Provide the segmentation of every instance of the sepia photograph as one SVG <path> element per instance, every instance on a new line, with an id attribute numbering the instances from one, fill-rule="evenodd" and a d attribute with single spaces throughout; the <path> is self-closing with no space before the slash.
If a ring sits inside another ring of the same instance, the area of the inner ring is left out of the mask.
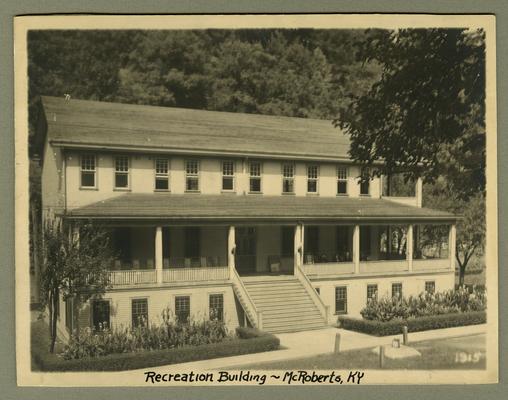
<path id="1" fill-rule="evenodd" d="M 495 76 L 495 20 L 494 16 L 337 15 L 126 16 L 55 16 L 19 17 L 15 19 L 16 122 L 16 328 L 18 385 L 38 386 L 319 385 L 492 383 L 498 380 L 496 101 Z"/>

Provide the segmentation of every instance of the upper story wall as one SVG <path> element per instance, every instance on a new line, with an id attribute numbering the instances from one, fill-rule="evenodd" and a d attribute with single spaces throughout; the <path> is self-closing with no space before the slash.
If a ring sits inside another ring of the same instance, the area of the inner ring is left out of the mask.
<path id="1" fill-rule="evenodd" d="M 192 157 L 164 155 L 101 153 L 70 151 L 65 153 L 65 206 L 70 209 L 79 207 L 128 192 L 139 193 L 169 192 L 179 194 L 188 192 L 206 194 L 269 196 L 285 195 L 338 197 L 346 195 L 352 197 L 360 197 L 360 186 L 358 182 L 360 168 L 352 165 L 321 162 L 311 163 L 302 161 L 288 162 L 281 160 L 262 160 Z M 93 155 L 95 160 L 94 187 L 83 187 L 82 182 L 82 154 Z M 127 183 L 127 188 L 115 188 L 115 160 L 116 156 L 127 156 L 128 160 Z M 168 190 L 156 190 L 156 159 L 168 158 Z M 186 164 L 187 160 L 196 160 L 198 167 L 197 178 L 198 191 L 187 191 L 187 181 Z M 283 193 L 283 166 L 287 163 L 294 165 L 293 178 L 293 193 Z M 251 162 L 260 162 L 260 192 L 256 193 L 251 192 L 250 171 Z M 233 190 L 223 190 L 223 161 L 233 162 Z M 338 166 L 347 168 L 347 194 L 338 194 Z M 308 169 L 311 165 L 317 167 L 316 192 L 308 193 Z M 373 178 L 369 185 L 369 196 L 376 198 L 381 197 L 381 179 Z"/>

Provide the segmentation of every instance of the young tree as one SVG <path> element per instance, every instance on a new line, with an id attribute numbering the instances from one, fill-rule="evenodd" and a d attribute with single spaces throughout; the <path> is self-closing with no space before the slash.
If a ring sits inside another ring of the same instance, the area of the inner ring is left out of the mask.
<path id="1" fill-rule="evenodd" d="M 108 269 L 112 264 L 114 257 L 109 245 L 108 235 L 106 231 L 87 223 L 78 225 L 73 232 L 66 228 L 58 221 L 47 221 L 43 227 L 41 284 L 41 301 L 43 306 L 47 306 L 49 313 L 49 321 L 51 340 L 50 352 L 54 352 L 57 333 L 57 323 L 60 297 L 64 300 L 71 298 L 76 299 L 78 304 L 92 298 L 101 296 L 109 286 L 109 278 Z"/>

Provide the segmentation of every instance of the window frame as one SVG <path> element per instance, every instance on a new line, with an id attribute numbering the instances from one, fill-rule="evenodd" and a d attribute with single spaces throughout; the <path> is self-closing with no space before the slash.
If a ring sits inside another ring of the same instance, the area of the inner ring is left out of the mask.
<path id="1" fill-rule="evenodd" d="M 135 302 L 144 301 L 146 309 L 146 317 L 145 315 L 147 327 L 148 325 L 148 317 L 149 313 L 148 308 L 148 298 L 146 297 L 142 297 L 138 298 L 131 298 L 131 327 L 133 328 L 142 326 L 139 324 L 139 316 L 140 316 L 144 315 L 142 314 L 137 315 L 138 320 L 135 324 L 134 304 Z"/>
<path id="2" fill-rule="evenodd" d="M 306 190 L 308 195 L 318 195 L 319 193 L 319 185 L 320 169 L 318 164 L 308 164 L 306 169 L 307 175 L 307 186 Z M 309 191 L 309 183 L 314 181 L 315 185 L 315 191 Z M 315 168 L 315 177 L 310 177 L 310 170 L 311 168 Z"/>
<path id="3" fill-rule="evenodd" d="M 436 291 L 436 287 L 435 280 L 426 280 L 424 283 L 425 294 L 426 293 L 434 295 Z M 430 284 L 432 285 L 432 291 L 429 291 L 427 285 Z"/>
<path id="4" fill-rule="evenodd" d="M 282 194 L 287 195 L 294 195 L 295 193 L 295 184 L 296 166 L 294 162 L 283 162 L 281 168 L 282 166 Z M 285 191 L 285 181 L 290 182 L 292 191 Z M 291 167 L 292 172 L 291 176 L 286 176 L 286 167 Z"/>
<path id="5" fill-rule="evenodd" d="M 335 295 L 335 315 L 343 315 L 348 313 L 348 286 L 346 285 L 339 285 L 335 287 L 334 291 Z M 344 309 L 342 310 L 338 310 L 337 306 L 338 304 L 338 300 L 340 300 L 344 301 Z M 338 298 L 338 290 L 340 289 L 344 289 L 345 297 L 341 299 Z"/>
<path id="6" fill-rule="evenodd" d="M 187 159 L 184 161 L 185 181 L 185 192 L 188 193 L 199 193 L 200 191 L 200 170 L 201 172 L 200 164 L 200 160 L 192 159 Z M 188 185 L 189 179 L 191 179 L 196 180 L 197 184 L 197 189 L 188 189 Z M 195 173 L 189 173 L 188 163 L 196 163 L 196 168 L 197 172 Z"/>
<path id="7" fill-rule="evenodd" d="M 261 194 L 262 192 L 262 162 L 260 161 L 250 161 L 248 165 L 249 171 L 249 194 Z M 253 191 L 252 188 L 252 184 L 253 180 L 255 180 L 259 181 L 259 191 Z M 254 165 L 258 165 L 259 167 L 259 171 L 258 175 L 254 175 L 253 173 L 252 166 Z"/>
<path id="8" fill-rule="evenodd" d="M 403 283 L 401 282 L 392 282 L 391 287 L 391 298 L 393 299 L 395 297 L 394 294 L 394 286 L 396 285 L 400 286 L 400 294 L 399 299 L 402 299 L 403 297 Z"/>
<path id="9" fill-rule="evenodd" d="M 349 183 L 348 185 L 349 177 L 349 167 L 345 166 L 337 165 L 336 172 L 337 184 L 336 191 L 336 195 L 339 196 L 348 196 L 349 194 Z M 339 184 L 341 183 L 345 183 L 345 187 L 346 189 L 344 193 L 339 192 Z M 339 172 L 345 172 L 345 177 Z"/>
<path id="10" fill-rule="evenodd" d="M 231 160 L 222 160 L 221 163 L 221 191 L 224 192 L 235 192 L 236 188 L 236 181 L 235 176 L 236 168 L 235 161 Z M 231 179 L 232 183 L 232 188 L 230 189 L 225 189 L 224 186 L 224 178 Z M 225 164 L 231 164 L 231 174 L 225 174 Z"/>
<path id="11" fill-rule="evenodd" d="M 190 300 L 191 296 L 189 295 L 176 295 L 174 298 L 174 306 L 175 316 L 177 323 L 189 324 L 190 320 L 191 314 L 190 312 L 191 308 Z M 188 304 L 187 309 L 187 320 L 183 322 L 181 322 L 179 317 L 178 315 L 178 311 L 177 307 L 178 303 L 176 302 L 183 299 L 187 299 Z"/>
<path id="12" fill-rule="evenodd" d="M 114 167 L 114 190 L 121 191 L 126 191 L 130 190 L 131 186 L 130 172 L 131 170 L 131 161 L 129 156 L 123 155 L 117 155 L 113 157 Z M 119 171 L 118 168 L 118 160 L 121 159 L 126 159 L 127 161 L 127 171 Z M 117 182 L 116 180 L 118 175 L 125 176 L 127 177 L 127 185 L 125 186 L 117 186 Z"/>
<path id="13" fill-rule="evenodd" d="M 98 187 L 97 177 L 98 167 L 98 158 L 96 154 L 81 154 L 80 157 L 79 161 L 80 175 L 80 189 L 83 190 L 96 190 Z M 94 185 L 92 186 L 87 186 L 83 185 L 83 173 L 93 173 L 94 179 Z M 88 169 L 83 169 L 83 162 L 85 157 L 93 157 L 94 170 Z"/>
<path id="14" fill-rule="evenodd" d="M 368 304 L 370 298 L 371 299 L 377 300 L 379 297 L 379 285 L 376 283 L 368 283 L 366 287 L 366 300 Z M 373 296 L 370 292 L 370 291 L 374 286 L 375 287 L 375 291 Z"/>
<path id="15" fill-rule="evenodd" d="M 222 293 L 210 293 L 208 297 L 209 315 L 209 319 L 212 320 L 212 310 L 214 309 L 212 306 L 212 298 L 218 298 L 220 297 L 221 304 L 220 305 L 220 311 L 219 318 L 217 318 L 217 320 L 223 322 L 224 320 L 224 304 L 225 306 L 224 298 L 224 294 Z"/>
<path id="16" fill-rule="evenodd" d="M 154 160 L 154 191 L 161 192 L 169 192 L 171 188 L 170 187 L 170 159 L 167 157 L 155 157 Z M 165 161 L 166 163 L 166 172 L 158 172 L 158 162 L 160 161 Z M 165 189 L 157 188 L 157 181 L 164 179 L 165 179 L 167 183 L 167 188 Z"/>

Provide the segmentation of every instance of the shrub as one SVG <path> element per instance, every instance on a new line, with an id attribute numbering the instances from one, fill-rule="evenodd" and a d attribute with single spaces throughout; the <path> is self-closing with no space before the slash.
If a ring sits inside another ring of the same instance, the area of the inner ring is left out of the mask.
<path id="1" fill-rule="evenodd" d="M 378 299 L 369 299 L 366 307 L 360 311 L 363 318 L 367 320 L 384 321 L 390 321 L 394 319 L 406 319 L 410 318 L 428 316 L 476 311 L 483 311 L 486 307 L 486 294 L 484 289 L 473 288 L 472 291 L 460 286 L 458 289 L 434 294 L 428 293 L 422 293 L 417 296 L 411 296 L 407 298 L 389 297 L 385 297 Z"/>
<path id="2" fill-rule="evenodd" d="M 394 319 L 387 321 L 358 319 L 349 317 L 339 317 L 339 327 L 344 329 L 356 331 L 377 336 L 382 336 L 393 335 L 402 333 L 402 326 L 408 326 L 408 332 L 415 332 L 434 329 L 439 329 L 462 326 L 481 324 L 486 322 L 486 311 L 472 311 L 470 312 L 444 314 L 419 317 L 413 317 L 406 319 Z"/>
<path id="3" fill-rule="evenodd" d="M 102 357 L 110 354 L 169 349 L 186 346 L 196 346 L 220 342 L 224 340 L 230 339 L 230 335 L 223 321 L 215 320 L 190 321 L 186 323 L 180 323 L 173 317 L 167 309 L 163 311 L 163 321 L 161 325 L 143 323 L 135 328 L 119 328 L 111 329 L 107 328 L 96 331 L 86 328 L 72 335 L 62 354 L 64 359 L 79 359 L 87 357 Z"/>
<path id="4" fill-rule="evenodd" d="M 184 346 L 165 350 L 141 351 L 130 353 L 119 353 L 111 354 L 100 357 L 87 357 L 79 359 L 72 359 L 66 360 L 48 352 L 49 344 L 48 326 L 44 330 L 38 329 L 32 329 L 32 354 L 36 367 L 44 371 L 115 371 L 145 368 L 201 360 L 275 350 L 279 348 L 279 339 L 272 335 L 257 330 L 239 329 L 243 332 L 248 332 L 249 339 L 233 338 L 224 341 L 196 346 Z M 46 345 L 34 345 L 34 341 L 40 343 L 46 341 Z"/>

